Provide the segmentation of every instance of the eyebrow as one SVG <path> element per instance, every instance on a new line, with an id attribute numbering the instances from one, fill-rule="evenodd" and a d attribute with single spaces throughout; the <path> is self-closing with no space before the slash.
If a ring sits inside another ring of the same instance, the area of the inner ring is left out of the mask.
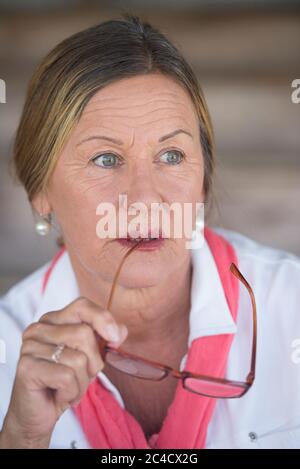
<path id="1" fill-rule="evenodd" d="M 78 143 L 76 146 L 78 146 L 85 142 L 95 139 L 101 139 L 106 140 L 121 146 L 125 143 L 120 140 L 116 139 L 102 135 L 95 135 L 87 138 Z M 189 132 L 183 129 L 178 129 L 159 138 L 158 142 L 162 142 L 180 133 L 183 133 L 189 136 L 193 139 L 193 135 Z"/>

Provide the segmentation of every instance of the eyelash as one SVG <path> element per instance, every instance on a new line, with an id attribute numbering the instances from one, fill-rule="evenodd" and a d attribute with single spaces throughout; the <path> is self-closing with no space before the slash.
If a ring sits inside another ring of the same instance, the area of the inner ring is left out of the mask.
<path id="1" fill-rule="evenodd" d="M 96 155 L 97 156 L 92 157 L 90 161 L 93 163 L 94 163 L 96 159 L 104 155 L 109 154 L 116 156 L 119 160 L 122 160 L 122 158 L 117 154 L 113 152 L 109 151 L 105 151 L 101 153 Z M 118 166 L 121 166 L 122 164 L 123 163 L 119 163 L 118 165 L 110 167 L 105 168 L 108 169 L 114 169 Z M 101 167 L 101 166 L 94 164 L 97 166 Z"/>
<path id="2" fill-rule="evenodd" d="M 181 157 L 181 159 L 179 163 L 169 164 L 169 166 L 173 166 L 180 165 L 180 163 L 186 159 L 186 156 L 184 152 L 183 151 L 176 148 L 167 148 L 162 150 L 159 156 L 160 157 L 166 153 L 171 152 L 173 151 L 178 153 Z M 164 164 L 164 162 L 161 163 Z"/>
<path id="3" fill-rule="evenodd" d="M 179 163 L 169 164 L 169 166 L 174 166 L 179 165 L 182 161 L 186 159 L 186 155 L 185 154 L 182 150 L 178 150 L 177 148 L 167 148 L 169 149 L 164 149 L 159 156 L 160 157 L 166 153 L 169 152 L 174 151 L 180 154 L 181 155 L 181 159 Z M 113 152 L 108 150 L 109 151 L 103 151 L 102 153 L 98 154 L 90 159 L 90 160 L 93 164 L 97 158 L 106 154 L 111 154 L 117 157 L 118 159 L 123 160 L 119 155 Z M 114 169 L 117 167 L 122 165 L 122 163 L 119 163 L 118 165 L 110 167 L 105 168 L 107 169 Z M 163 164 L 167 164 L 168 163 L 160 162 Z"/>

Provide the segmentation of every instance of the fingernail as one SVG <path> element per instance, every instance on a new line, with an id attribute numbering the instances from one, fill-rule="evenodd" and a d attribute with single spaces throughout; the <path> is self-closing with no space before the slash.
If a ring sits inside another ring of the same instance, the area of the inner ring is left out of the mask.
<path id="1" fill-rule="evenodd" d="M 112 341 L 117 342 L 119 341 L 121 337 L 120 338 L 119 328 L 116 326 L 112 324 L 108 324 L 110 325 L 107 325 L 106 330 L 108 334 L 108 335 Z"/>

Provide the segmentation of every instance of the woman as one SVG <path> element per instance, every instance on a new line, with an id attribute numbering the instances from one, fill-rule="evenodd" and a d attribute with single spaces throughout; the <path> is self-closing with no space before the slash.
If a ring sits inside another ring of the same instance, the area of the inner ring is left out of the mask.
<path id="1" fill-rule="evenodd" d="M 0 365 L 1 390 L 0 409 L 0 448 L 300 448 L 300 369 L 297 365 L 297 345 L 300 335 L 299 298 L 300 260 L 292 254 L 267 247 L 230 230 L 205 228 L 201 249 L 186 249 L 187 237 L 165 236 L 160 226 L 156 241 L 145 240 L 126 228 L 125 236 L 99 237 L 97 205 L 102 202 L 110 202 L 120 213 L 119 196 L 126 194 L 128 205 L 140 202 L 148 209 L 153 204 L 209 204 L 212 200 L 214 160 L 213 132 L 205 100 L 193 72 L 179 52 L 160 32 L 134 16 L 126 15 L 124 19 L 104 22 L 64 40 L 42 62 L 33 75 L 15 141 L 14 160 L 17 175 L 27 192 L 40 235 L 58 227 L 64 243 L 55 258 L 14 286 L 0 300 L 0 335 L 6 346 L 6 362 Z M 161 368 L 119 358 L 118 350 L 160 363 L 174 369 Z M 238 279 L 238 273 L 229 270 L 232 262 L 250 285 L 248 289 Z M 201 233 L 201 216 L 193 219 L 193 235 Z M 251 287 L 257 308 L 257 354 L 255 358 L 255 324 L 255 307 Z M 212 377 L 202 381 L 179 371 Z M 131 256 L 118 271 L 126 250 Z M 231 379 L 243 384 L 229 385 Z M 114 278 L 117 286 L 112 296 Z"/>

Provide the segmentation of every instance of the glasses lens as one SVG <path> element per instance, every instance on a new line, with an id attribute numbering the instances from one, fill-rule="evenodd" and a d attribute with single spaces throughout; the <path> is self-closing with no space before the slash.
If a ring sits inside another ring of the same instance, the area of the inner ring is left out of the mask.
<path id="1" fill-rule="evenodd" d="M 149 379 L 156 380 L 162 379 L 166 374 L 166 370 L 160 369 L 141 361 L 134 360 L 130 358 L 125 357 L 121 355 L 116 352 L 111 351 L 107 351 L 105 360 L 108 364 L 117 369 L 128 374 L 145 379 Z"/>
<path id="2" fill-rule="evenodd" d="M 222 398 L 229 398 L 238 397 L 242 395 L 245 390 L 243 386 L 236 385 L 232 385 L 228 383 L 226 384 L 205 380 L 187 377 L 184 382 L 185 384 L 185 388 L 191 391 L 201 394 L 213 397 Z"/>

